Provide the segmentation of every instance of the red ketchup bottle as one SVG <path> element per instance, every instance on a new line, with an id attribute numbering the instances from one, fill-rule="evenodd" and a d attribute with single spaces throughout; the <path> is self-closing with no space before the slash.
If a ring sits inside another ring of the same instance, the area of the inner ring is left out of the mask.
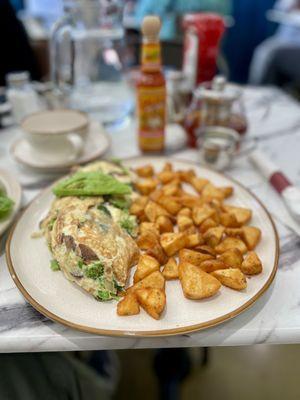
<path id="1" fill-rule="evenodd" d="M 217 14 L 209 13 L 198 13 L 194 14 L 186 14 L 183 19 L 184 39 L 183 73 L 187 81 L 187 83 L 191 91 L 200 83 L 212 80 L 216 72 L 216 62 L 221 39 L 225 30 L 225 26 L 223 18 Z"/>

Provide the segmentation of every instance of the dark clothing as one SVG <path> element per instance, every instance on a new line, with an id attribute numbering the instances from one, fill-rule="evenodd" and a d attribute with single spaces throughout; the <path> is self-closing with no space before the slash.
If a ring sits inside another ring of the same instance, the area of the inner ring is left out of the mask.
<path id="1" fill-rule="evenodd" d="M 25 70 L 29 71 L 33 80 L 40 80 L 40 75 L 27 35 L 23 26 L 16 16 L 13 8 L 8 0 L 0 0 L 0 77 L 0 86 L 5 85 L 5 75 L 10 72 Z"/>

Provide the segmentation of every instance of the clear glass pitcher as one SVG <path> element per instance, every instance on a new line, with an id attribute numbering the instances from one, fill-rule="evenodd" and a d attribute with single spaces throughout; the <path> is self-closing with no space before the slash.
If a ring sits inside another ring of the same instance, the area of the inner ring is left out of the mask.
<path id="1" fill-rule="evenodd" d="M 122 0 L 64 0 L 64 16 L 54 24 L 51 36 L 51 68 L 52 80 L 68 106 L 87 112 L 93 117 L 104 123 L 114 123 L 123 120 L 131 110 L 133 105 L 133 95 L 123 76 L 122 54 L 124 33 L 122 23 Z"/>

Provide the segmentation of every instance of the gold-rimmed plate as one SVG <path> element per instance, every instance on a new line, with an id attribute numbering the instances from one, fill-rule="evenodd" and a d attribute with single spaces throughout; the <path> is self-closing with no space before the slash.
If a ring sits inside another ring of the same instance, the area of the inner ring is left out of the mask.
<path id="1" fill-rule="evenodd" d="M 257 248 L 257 252 L 263 262 L 264 268 L 263 273 L 248 280 L 248 288 L 240 293 L 225 287 L 221 288 L 220 294 L 210 299 L 199 301 L 192 301 L 184 298 L 179 282 L 175 281 L 167 282 L 166 288 L 167 300 L 167 307 L 160 320 L 154 320 L 142 311 L 139 315 L 128 317 L 120 317 L 116 315 L 116 302 L 103 303 L 98 302 L 65 279 L 61 272 L 53 273 L 49 267 L 51 256 L 44 239 L 32 239 L 30 235 L 37 230 L 39 221 L 46 215 L 53 199 L 53 195 L 50 187 L 34 200 L 22 215 L 10 234 L 7 244 L 7 260 L 10 272 L 17 286 L 30 304 L 47 317 L 75 329 L 95 334 L 117 336 L 162 336 L 186 333 L 210 327 L 230 319 L 245 310 L 259 298 L 269 287 L 276 273 L 278 261 L 279 245 L 276 229 L 269 213 L 256 197 L 241 185 L 223 175 L 189 162 L 170 159 L 175 169 L 187 169 L 194 168 L 197 174 L 210 180 L 218 186 L 233 186 L 235 190 L 234 196 L 230 199 L 229 203 L 253 209 L 253 224 L 262 230 L 262 239 Z M 143 164 L 150 163 L 159 170 L 168 159 L 162 157 L 140 157 L 123 161 L 125 166 L 134 168 Z"/>

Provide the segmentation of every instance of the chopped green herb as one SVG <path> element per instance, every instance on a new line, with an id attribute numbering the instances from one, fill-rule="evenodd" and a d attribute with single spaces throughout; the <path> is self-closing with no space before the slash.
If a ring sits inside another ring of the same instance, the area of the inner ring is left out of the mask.
<path id="1" fill-rule="evenodd" d="M 81 260 L 79 260 L 78 262 L 78 266 L 81 270 L 83 268 L 84 264 L 85 263 Z"/>
<path id="2" fill-rule="evenodd" d="M 66 179 L 60 182 L 55 186 L 53 190 L 54 194 L 58 197 L 73 196 L 90 196 L 113 195 L 121 195 L 130 194 L 131 190 L 130 186 L 126 184 L 119 181 L 111 176 L 98 171 L 90 171 L 88 172 L 78 172 Z"/>
<path id="3" fill-rule="evenodd" d="M 92 264 L 91 264 L 85 269 L 84 273 L 86 277 L 90 278 L 95 280 L 101 278 L 104 272 L 104 266 L 100 262 L 96 262 Z"/>
<path id="4" fill-rule="evenodd" d="M 48 224 L 48 228 L 51 232 L 52 231 L 54 224 L 57 218 L 55 217 L 56 218 L 52 218 Z"/>
<path id="5" fill-rule="evenodd" d="M 102 289 L 104 290 L 99 290 L 97 295 L 97 299 L 103 301 L 108 301 L 113 299 L 118 300 L 119 298 L 116 294 L 108 290 Z"/>
<path id="6" fill-rule="evenodd" d="M 103 212 L 107 215 L 111 217 L 111 213 L 110 212 L 106 206 L 102 204 L 100 204 L 100 206 L 99 204 L 97 208 L 99 208 L 97 209 Z"/>
<path id="7" fill-rule="evenodd" d="M 53 272 L 54 271 L 59 271 L 60 269 L 59 263 L 55 260 L 51 260 L 50 265 L 50 266 Z"/>
<path id="8" fill-rule="evenodd" d="M 137 226 L 137 224 L 135 216 L 126 215 L 122 220 L 121 218 L 120 224 L 121 228 L 122 228 L 127 231 L 130 235 L 134 235 L 134 232 Z"/>
<path id="9" fill-rule="evenodd" d="M 13 208 L 14 202 L 14 201 L 7 196 L 4 192 L 5 191 L 1 189 L 0 200 L 0 219 L 4 218 L 9 215 Z"/>

